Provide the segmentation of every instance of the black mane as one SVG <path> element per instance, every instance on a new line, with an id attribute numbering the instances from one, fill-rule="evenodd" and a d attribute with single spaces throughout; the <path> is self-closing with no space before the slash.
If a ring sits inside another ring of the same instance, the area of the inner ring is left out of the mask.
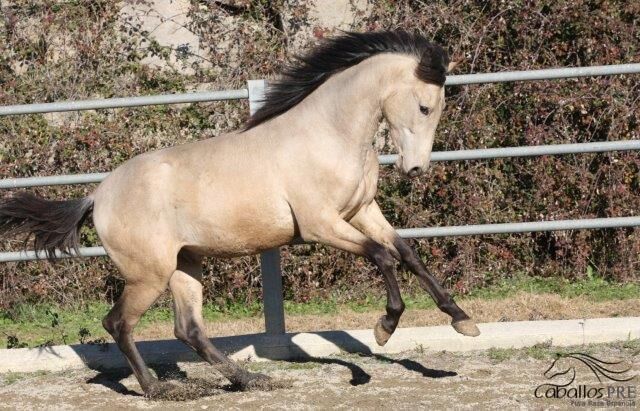
<path id="1" fill-rule="evenodd" d="M 420 60 L 416 72 L 416 76 L 426 82 L 444 85 L 449 56 L 439 45 L 431 43 L 421 35 L 408 33 L 404 31 L 384 31 L 386 32 L 348 33 L 324 40 L 319 46 L 306 55 L 294 57 L 294 63 L 284 69 L 281 79 L 269 83 L 263 106 L 253 114 L 245 124 L 245 131 L 252 128 L 287 111 L 299 103 L 333 75 L 379 53 L 396 53 L 414 55 Z"/>

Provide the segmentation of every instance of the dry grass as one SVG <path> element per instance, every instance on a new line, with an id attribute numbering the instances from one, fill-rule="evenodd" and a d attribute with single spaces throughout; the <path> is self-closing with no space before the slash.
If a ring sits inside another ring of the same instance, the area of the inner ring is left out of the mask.
<path id="1" fill-rule="evenodd" d="M 635 316 L 640 312 L 640 299 L 615 300 L 596 302 L 580 297 L 568 299 L 552 294 L 530 294 L 522 292 L 514 296 L 499 300 L 467 299 L 460 305 L 478 322 L 573 319 L 588 318 Z M 384 312 L 355 312 L 348 309 L 342 309 L 337 314 L 315 315 L 288 315 L 286 318 L 287 332 L 295 332 L 373 328 L 378 318 Z M 261 316 L 245 319 L 211 322 L 207 323 L 207 334 L 212 337 L 256 333 L 264 332 L 264 322 Z M 450 318 L 436 309 L 414 309 L 405 311 L 400 323 L 400 327 L 409 327 L 443 325 L 449 324 Z M 173 338 L 173 323 L 156 323 L 136 331 L 137 339 L 146 340 Z"/>

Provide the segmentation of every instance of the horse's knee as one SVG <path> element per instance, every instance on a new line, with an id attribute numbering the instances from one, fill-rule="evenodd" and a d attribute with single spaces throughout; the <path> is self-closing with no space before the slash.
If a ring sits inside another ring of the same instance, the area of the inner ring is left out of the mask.
<path id="1" fill-rule="evenodd" d="M 409 245 L 404 239 L 398 237 L 394 240 L 393 244 L 398 253 L 400 257 L 400 261 L 406 264 L 410 267 L 417 267 L 421 265 L 421 261 L 417 253 Z"/>
<path id="2" fill-rule="evenodd" d="M 395 261 L 389 252 L 386 252 L 384 256 L 377 261 L 377 265 L 382 272 L 387 272 L 391 271 L 395 269 Z"/>
<path id="3" fill-rule="evenodd" d="M 368 254 L 370 259 L 378 267 L 381 272 L 387 272 L 395 268 L 395 261 L 391 253 L 383 246 L 377 243 L 371 243 L 368 247 Z"/>

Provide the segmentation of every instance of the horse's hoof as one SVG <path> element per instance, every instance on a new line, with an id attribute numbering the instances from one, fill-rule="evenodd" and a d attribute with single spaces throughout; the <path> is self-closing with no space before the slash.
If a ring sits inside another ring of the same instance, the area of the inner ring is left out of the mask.
<path id="1" fill-rule="evenodd" d="M 453 322 L 452 320 L 452 325 L 455 330 L 459 333 L 464 335 L 474 337 L 480 335 L 480 330 L 472 319 L 466 319 L 461 321 Z"/>
<path id="2" fill-rule="evenodd" d="M 145 392 L 145 397 L 154 400 L 166 400 L 181 401 L 186 400 L 186 391 L 184 387 L 180 385 L 171 382 L 163 381 L 157 381 L 150 386 Z"/>
<path id="3" fill-rule="evenodd" d="M 387 343 L 390 338 L 392 334 L 385 330 L 382 325 L 382 320 L 383 318 L 381 317 L 376 324 L 374 328 L 374 334 L 376 341 L 379 346 L 383 346 Z"/>

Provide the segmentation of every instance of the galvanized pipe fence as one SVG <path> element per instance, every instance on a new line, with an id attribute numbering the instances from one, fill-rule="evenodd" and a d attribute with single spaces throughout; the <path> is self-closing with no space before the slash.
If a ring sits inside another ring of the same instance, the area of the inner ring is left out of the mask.
<path id="1" fill-rule="evenodd" d="M 247 89 L 134 97 L 5 106 L 0 108 L 0 116 L 84 110 L 203 102 L 249 98 L 250 113 L 255 112 L 262 103 L 266 86 L 266 80 L 248 80 Z M 397 229 L 398 233 L 402 238 L 417 238 L 565 230 L 611 228 L 640 226 L 640 216 L 491 224 L 420 228 Z M 567 154 L 591 153 L 640 149 L 640 140 L 549 145 L 433 152 L 431 161 L 452 161 Z M 446 85 L 460 85 L 522 81 L 560 79 L 593 76 L 602 76 L 640 73 L 640 63 L 614 65 L 489 73 L 448 76 Z M 271 334 L 285 333 L 282 280 L 279 249 L 271 249 L 260 255 L 262 275 L 266 333 Z M 90 173 L 86 174 L 0 179 L 0 189 L 75 184 L 98 183 L 107 177 L 108 173 Z M 32 251 L 0 253 L 0 262 L 10 262 L 36 260 L 46 258 Z M 82 247 L 78 255 L 56 252 L 56 258 L 79 257 L 94 257 L 107 255 L 103 247 Z M 380 164 L 392 164 L 397 160 L 397 155 L 380 155 Z"/>
<path id="2" fill-rule="evenodd" d="M 431 161 L 449 161 L 472 160 L 490 159 L 514 157 L 525 157 L 547 155 L 594 153 L 617 151 L 623 151 L 640 150 L 640 140 L 626 140 L 622 141 L 616 141 L 581 143 L 497 148 L 448 151 L 432 152 Z M 23 188 L 42 186 L 70 185 L 75 184 L 98 183 L 105 179 L 109 173 L 89 173 L 85 174 L 63 175 L 19 178 L 0 179 L 0 189 Z M 394 164 L 398 157 L 394 154 L 378 156 L 379 164 L 388 165 Z"/>

